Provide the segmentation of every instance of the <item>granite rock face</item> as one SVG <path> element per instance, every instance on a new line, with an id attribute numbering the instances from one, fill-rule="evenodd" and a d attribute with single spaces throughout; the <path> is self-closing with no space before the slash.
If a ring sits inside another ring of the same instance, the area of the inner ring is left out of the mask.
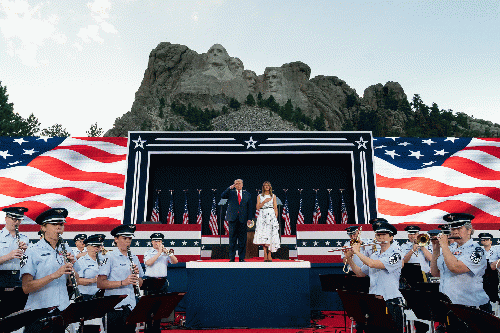
<path id="1" fill-rule="evenodd" d="M 250 93 L 256 98 L 260 92 L 265 99 L 272 95 L 279 104 L 283 105 L 290 99 L 294 107 L 299 107 L 304 114 L 314 119 L 321 115 L 325 118 L 327 130 L 341 130 L 343 124 L 354 117 L 359 110 L 360 105 L 369 110 L 386 109 L 387 95 L 391 96 L 391 101 L 406 98 L 402 88 L 397 82 L 389 82 L 384 85 L 380 84 L 368 87 L 365 91 L 365 95 L 362 99 L 346 82 L 337 77 L 320 75 L 310 79 L 311 69 L 307 64 L 299 61 L 285 64 L 279 67 L 267 67 L 262 75 L 257 75 L 254 71 L 245 69 L 243 63 L 239 58 L 231 56 L 221 44 L 215 44 L 205 53 L 199 54 L 183 45 L 161 42 L 150 54 L 147 68 L 140 87 L 137 92 L 131 110 L 115 120 L 113 128 L 107 131 L 106 136 L 127 136 L 128 131 L 145 130 L 166 130 L 167 126 L 184 130 L 195 130 L 181 117 L 173 114 L 170 110 L 170 106 L 173 101 L 206 109 L 221 110 L 233 97 L 242 104 Z M 220 119 L 216 118 L 212 122 L 215 129 L 222 128 L 226 125 L 220 125 Z M 247 128 L 244 119 L 238 121 L 242 128 Z M 161 108 L 164 115 L 159 116 Z M 254 119 L 248 119 L 249 124 Z M 273 130 L 273 125 L 267 130 Z"/>

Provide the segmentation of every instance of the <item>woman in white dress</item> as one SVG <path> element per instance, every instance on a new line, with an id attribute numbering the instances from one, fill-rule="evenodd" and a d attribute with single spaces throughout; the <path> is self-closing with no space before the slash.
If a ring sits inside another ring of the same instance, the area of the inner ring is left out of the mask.
<path id="1" fill-rule="evenodd" d="M 262 187 L 262 193 L 257 196 L 257 202 L 256 209 L 259 210 L 259 214 L 256 223 L 255 233 L 253 242 L 258 245 L 262 245 L 264 249 L 264 261 L 268 262 L 272 261 L 271 253 L 276 251 L 280 248 L 279 225 L 277 218 L 278 212 L 276 200 L 276 196 L 272 192 L 271 182 L 265 181 Z"/>

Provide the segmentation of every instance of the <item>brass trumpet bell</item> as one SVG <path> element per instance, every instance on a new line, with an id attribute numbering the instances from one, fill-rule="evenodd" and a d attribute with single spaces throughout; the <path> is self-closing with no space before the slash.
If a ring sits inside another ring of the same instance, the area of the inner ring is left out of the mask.
<path id="1" fill-rule="evenodd" d="M 416 241 L 417 245 L 421 247 L 426 246 L 428 246 L 430 243 L 430 237 L 428 234 L 422 233 L 418 235 L 417 236 Z"/>

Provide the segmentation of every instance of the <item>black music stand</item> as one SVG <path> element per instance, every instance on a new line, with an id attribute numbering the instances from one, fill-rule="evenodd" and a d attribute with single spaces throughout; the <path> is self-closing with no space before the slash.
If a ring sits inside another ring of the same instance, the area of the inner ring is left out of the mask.
<path id="1" fill-rule="evenodd" d="M 435 292 L 418 290 L 408 289 L 400 289 L 403 296 L 406 301 L 408 306 L 414 313 L 417 318 L 434 322 L 446 323 L 449 310 L 443 303 L 451 303 L 451 300 L 444 294 L 440 292 Z"/>
<path id="2" fill-rule="evenodd" d="M 126 320 L 126 324 L 136 324 L 141 322 L 145 322 L 145 333 L 148 329 L 148 325 L 152 325 L 152 321 L 160 320 L 163 318 L 168 318 L 177 305 L 182 299 L 186 293 L 184 292 L 172 292 L 166 294 L 142 296 L 137 304 Z"/>
<path id="3" fill-rule="evenodd" d="M 115 306 L 128 296 L 126 295 L 111 295 L 84 301 L 72 303 L 60 314 L 62 316 L 65 327 L 66 326 L 72 323 L 80 322 L 79 332 L 83 332 L 84 321 L 103 317 L 105 314 L 113 310 Z"/>
<path id="4" fill-rule="evenodd" d="M 53 307 L 45 308 L 41 309 L 29 310 L 21 310 L 17 312 L 11 314 L 5 317 L 0 319 L 0 332 L 2 333 L 11 332 L 19 329 L 24 326 L 30 325 L 31 324 L 40 318 L 47 316 L 50 312 L 56 308 L 55 306 Z"/>
<path id="5" fill-rule="evenodd" d="M 385 300 L 377 297 L 376 295 L 338 290 L 339 297 L 341 298 L 345 310 L 350 317 L 354 318 L 355 322 L 365 325 L 364 331 L 371 332 L 372 330 L 382 330 L 386 333 L 394 333 L 399 332 L 392 316 L 387 310 L 387 308 Z"/>
<path id="6" fill-rule="evenodd" d="M 167 278 L 163 277 L 159 278 L 153 277 L 148 277 L 150 278 L 143 279 L 143 281 L 142 285 L 140 289 L 144 290 L 146 293 L 146 295 L 159 294 L 164 286 L 167 280 Z"/>
<path id="7" fill-rule="evenodd" d="M 405 263 L 401 271 L 401 277 L 406 283 L 407 287 L 413 288 L 417 283 L 424 283 L 424 273 L 422 272 L 420 264 L 416 263 Z"/>
<path id="8" fill-rule="evenodd" d="M 500 318 L 496 317 L 493 315 L 473 307 L 469 307 L 464 305 L 441 302 L 456 315 L 467 327 L 473 331 L 478 333 L 491 332 L 498 332 L 500 325 Z"/>

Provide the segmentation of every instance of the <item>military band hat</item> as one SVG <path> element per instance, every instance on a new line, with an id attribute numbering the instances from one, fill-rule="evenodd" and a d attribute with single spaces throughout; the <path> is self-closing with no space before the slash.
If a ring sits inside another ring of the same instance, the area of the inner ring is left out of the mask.
<path id="1" fill-rule="evenodd" d="M 352 235 L 353 234 L 359 229 L 359 226 L 351 226 L 349 227 L 348 227 L 344 230 L 346 230 L 348 235 Z"/>
<path id="2" fill-rule="evenodd" d="M 481 239 L 492 239 L 493 237 L 493 235 L 489 233 L 481 233 L 477 236 Z"/>
<path id="3" fill-rule="evenodd" d="M 386 222 L 377 222 L 373 223 L 373 229 L 375 233 L 388 233 L 393 236 L 397 234 L 397 229 L 392 225 Z"/>
<path id="4" fill-rule="evenodd" d="M 116 227 L 111 231 L 111 235 L 115 237 L 121 236 L 128 237 L 133 237 L 136 229 L 136 226 L 134 225 L 121 225 L 117 227 Z"/>
<path id="5" fill-rule="evenodd" d="M 450 228 L 448 224 L 441 224 L 443 225 L 438 225 L 438 227 L 443 231 L 441 232 L 445 235 L 450 235 L 451 233 L 451 232 Z"/>
<path id="6" fill-rule="evenodd" d="M 64 223 L 66 222 L 65 218 L 67 217 L 68 213 L 68 211 L 64 208 L 52 208 L 42 213 L 37 217 L 35 221 L 36 223 L 41 225 L 46 224 L 55 224 Z"/>
<path id="7" fill-rule="evenodd" d="M 374 219 L 370 219 L 369 222 L 371 224 L 382 222 L 389 223 L 385 218 L 372 218 Z"/>
<path id="8" fill-rule="evenodd" d="M 427 232 L 431 237 L 435 237 L 441 233 L 441 230 L 434 229 L 432 230 L 427 231 Z"/>
<path id="9" fill-rule="evenodd" d="M 105 238 L 105 235 L 101 234 L 95 234 L 90 236 L 84 240 L 84 244 L 86 245 L 97 246 L 102 246 Z"/>
<path id="10" fill-rule="evenodd" d="M 6 214 L 8 216 L 15 219 L 19 220 L 23 220 L 25 216 L 24 213 L 28 211 L 28 209 L 24 207 L 7 207 L 2 209 Z"/>
<path id="11" fill-rule="evenodd" d="M 421 229 L 420 227 L 411 225 L 404 228 L 406 229 L 403 229 L 409 233 L 407 234 L 414 234 L 418 233 Z"/>
<path id="12" fill-rule="evenodd" d="M 77 240 L 81 240 L 85 241 L 87 239 L 87 235 L 85 234 L 77 234 L 74 238 L 75 243 Z"/>
<path id="13" fill-rule="evenodd" d="M 474 215 L 465 213 L 453 213 L 443 216 L 443 220 L 447 221 L 450 228 L 451 229 L 459 228 L 461 227 L 467 223 L 471 223 L 472 219 L 474 219 Z"/>
<path id="14" fill-rule="evenodd" d="M 152 233 L 154 234 L 150 235 L 150 239 L 153 240 L 162 240 L 164 239 L 164 235 L 161 233 Z"/>

